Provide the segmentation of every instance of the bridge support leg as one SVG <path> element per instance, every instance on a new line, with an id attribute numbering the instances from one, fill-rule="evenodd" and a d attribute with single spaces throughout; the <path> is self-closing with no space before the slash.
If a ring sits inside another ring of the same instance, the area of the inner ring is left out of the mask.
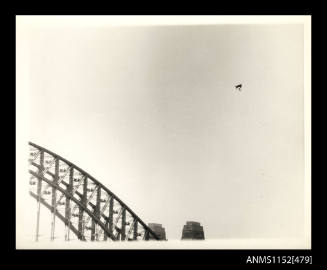
<path id="1" fill-rule="evenodd" d="M 70 194 L 72 192 L 73 188 L 74 169 L 72 167 L 70 170 L 69 181 Z M 69 203 L 68 223 L 68 231 L 67 236 L 69 242 L 70 239 L 70 231 L 71 221 L 72 213 L 71 208 Z"/>
<path id="2" fill-rule="evenodd" d="M 112 235 L 113 233 L 113 216 L 114 200 L 112 196 L 111 196 L 110 200 L 109 213 L 109 231 Z"/>
<path id="3" fill-rule="evenodd" d="M 79 208 L 79 217 L 78 230 L 80 235 L 79 238 L 81 240 L 86 240 L 85 237 L 84 233 L 85 229 L 84 218 L 83 219 L 84 214 L 84 210 L 81 208 Z M 85 205 L 87 200 L 87 184 L 88 180 L 86 176 L 85 175 L 83 187 L 82 203 Z"/>
<path id="4" fill-rule="evenodd" d="M 107 241 L 108 236 L 107 235 L 105 231 L 104 230 L 103 240 L 106 241 Z M 106 228 L 108 228 L 109 221 L 107 218 L 105 225 Z"/>
<path id="5" fill-rule="evenodd" d="M 39 233 L 39 229 L 40 213 L 40 198 L 39 196 L 41 195 L 38 195 L 37 208 L 37 216 L 36 231 L 36 236 L 35 240 L 36 242 L 38 241 Z"/>
<path id="6" fill-rule="evenodd" d="M 65 206 L 66 204 L 65 212 L 65 216 L 67 220 L 67 222 L 65 225 L 66 232 L 65 235 L 65 240 L 68 241 L 69 241 L 69 237 L 71 218 L 71 214 L 70 199 L 67 197 L 66 196 L 66 201 Z M 69 169 L 69 184 L 67 188 L 67 192 L 70 193 L 72 192 L 73 184 L 73 169 L 71 166 Z"/>
<path id="7" fill-rule="evenodd" d="M 101 195 L 101 188 L 99 187 L 98 186 L 97 191 L 96 203 L 95 214 L 97 218 L 98 216 L 99 220 L 101 219 L 100 215 L 100 211 Z M 95 227 L 95 240 L 98 241 L 99 241 L 98 232 L 98 224 L 96 224 Z"/>
<path id="8" fill-rule="evenodd" d="M 126 237 L 126 209 L 124 206 L 122 213 L 122 222 L 121 227 L 122 225 L 121 234 L 121 240 L 124 241 Z"/>
<path id="9" fill-rule="evenodd" d="M 91 241 L 94 241 L 95 239 L 95 227 L 96 225 L 93 219 L 92 218 L 91 232 Z"/>
<path id="10" fill-rule="evenodd" d="M 133 240 L 137 240 L 138 234 L 138 224 L 137 220 L 134 220 L 134 224 L 133 227 L 134 225 L 133 232 Z"/>
<path id="11" fill-rule="evenodd" d="M 56 210 L 57 206 L 56 199 L 56 189 L 54 186 L 52 189 L 52 208 L 53 206 L 52 215 L 51 232 L 51 241 L 53 241 L 55 237 L 54 235 L 55 233 L 55 224 Z M 59 178 L 59 161 L 60 160 L 56 159 L 55 164 L 55 171 L 54 182 L 57 183 Z"/>
<path id="12" fill-rule="evenodd" d="M 40 215 L 40 211 L 41 195 L 42 181 L 44 165 L 44 153 L 45 152 L 41 151 L 40 156 L 40 168 L 38 173 L 39 173 L 37 191 L 38 200 L 37 203 L 37 214 L 36 231 L 36 236 L 35 241 L 38 241 L 39 235 L 39 229 Z"/>
<path id="13" fill-rule="evenodd" d="M 146 230 L 144 236 L 144 240 L 149 240 L 149 232 L 150 231 Z"/>
<path id="14" fill-rule="evenodd" d="M 94 241 L 95 239 L 95 223 L 92 218 L 91 232 L 91 241 Z"/>
<path id="15" fill-rule="evenodd" d="M 55 235 L 54 237 L 55 231 L 55 220 L 56 210 L 54 209 L 52 214 L 51 229 L 51 241 L 54 241 Z"/>
<path id="16" fill-rule="evenodd" d="M 98 216 L 98 214 L 100 206 L 100 201 L 101 191 L 100 187 L 97 186 L 97 192 L 96 203 L 95 208 L 93 212 L 96 215 L 94 216 Z M 91 233 L 91 241 L 97 240 L 97 225 L 93 219 L 92 218 Z"/>
<path id="17" fill-rule="evenodd" d="M 108 217 L 105 224 L 106 228 L 108 228 L 110 232 L 111 233 L 112 233 L 113 217 L 113 205 L 114 201 L 112 195 L 109 200 L 110 200 L 109 202 L 109 206 Z M 107 241 L 108 237 L 106 233 L 104 231 L 104 236 L 103 240 L 106 241 Z"/>

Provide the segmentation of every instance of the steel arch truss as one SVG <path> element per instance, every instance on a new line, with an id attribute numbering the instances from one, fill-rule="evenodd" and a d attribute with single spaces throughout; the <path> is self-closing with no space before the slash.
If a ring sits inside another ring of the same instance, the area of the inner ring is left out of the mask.
<path id="1" fill-rule="evenodd" d="M 68 241 L 70 232 L 74 233 L 79 240 L 104 241 L 108 240 L 119 241 L 125 241 L 159 239 L 157 235 L 123 202 L 113 193 L 90 175 L 72 163 L 56 154 L 31 142 L 29 143 L 30 151 L 29 163 L 30 183 L 30 195 L 36 199 L 38 203 L 43 205 L 50 210 L 52 214 L 51 239 L 54 239 L 54 226 L 56 217 L 65 223 L 65 237 Z"/>

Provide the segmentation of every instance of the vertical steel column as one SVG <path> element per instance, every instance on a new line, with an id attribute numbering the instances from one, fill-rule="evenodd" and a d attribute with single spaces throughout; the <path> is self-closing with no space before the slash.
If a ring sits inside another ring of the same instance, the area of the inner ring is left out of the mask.
<path id="1" fill-rule="evenodd" d="M 80 206 L 79 209 L 79 213 L 78 230 L 80 235 L 79 238 L 81 240 L 85 240 L 84 231 L 84 221 L 83 216 L 84 212 L 82 208 Z M 84 179 L 83 190 L 82 200 L 81 200 L 83 205 L 85 205 L 85 207 L 88 207 L 84 204 L 86 204 L 87 198 L 87 178 L 85 175 Z"/>
<path id="2" fill-rule="evenodd" d="M 134 220 L 133 236 L 133 240 L 137 240 L 138 234 L 138 221 L 136 220 Z"/>
<path id="3" fill-rule="evenodd" d="M 51 241 L 55 240 L 54 239 L 55 227 L 55 221 L 57 204 L 56 199 L 56 188 L 54 187 L 52 187 L 52 215 L 51 232 Z M 55 184 L 57 184 L 59 177 L 59 160 L 60 159 L 56 158 L 55 165 L 55 171 L 54 178 L 53 180 Z"/>
<path id="4" fill-rule="evenodd" d="M 70 228 L 72 225 L 71 221 L 72 215 L 72 210 L 70 206 L 70 201 L 69 203 L 69 214 L 68 218 L 69 216 L 68 223 L 68 242 L 70 239 Z M 74 174 L 74 170 L 75 169 L 71 168 L 70 173 L 69 183 L 70 189 L 70 193 L 72 192 L 74 187 L 73 186 Z"/>
<path id="5" fill-rule="evenodd" d="M 66 197 L 65 210 L 65 217 L 67 221 L 66 222 L 66 231 L 65 240 L 68 241 L 69 241 L 69 234 L 71 218 L 70 215 L 71 217 L 70 198 L 68 197 Z M 67 192 L 70 194 L 71 194 L 73 186 L 73 170 L 75 170 L 71 167 L 69 167 L 69 184 L 67 188 Z"/>
<path id="6" fill-rule="evenodd" d="M 113 232 L 113 214 L 114 200 L 112 195 L 110 195 L 109 208 L 107 209 L 109 209 L 108 213 L 108 217 L 106 221 L 106 229 L 107 227 L 112 235 Z M 104 240 L 107 240 L 107 236 L 108 237 L 106 233 L 104 231 Z"/>
<path id="7" fill-rule="evenodd" d="M 99 221 L 101 217 L 100 216 L 100 210 L 101 194 L 101 188 L 102 187 L 98 186 L 97 191 L 96 205 L 95 212 L 95 216 L 99 218 Z M 95 224 L 95 240 L 97 241 L 99 240 L 98 235 L 98 224 Z"/>
<path id="8" fill-rule="evenodd" d="M 37 204 L 37 216 L 36 233 L 36 239 L 34 240 L 38 241 L 39 233 L 40 212 L 40 203 L 42 194 L 41 193 L 42 184 L 44 165 L 44 152 L 40 150 L 40 167 L 38 173 L 38 178 L 37 193 L 38 197 Z"/>
<path id="9" fill-rule="evenodd" d="M 146 230 L 145 229 L 144 240 L 149 240 L 149 232 L 150 231 Z"/>
<path id="10" fill-rule="evenodd" d="M 91 224 L 91 241 L 94 241 L 95 239 L 95 223 L 93 218 L 92 217 Z M 96 211 L 95 207 L 94 209 L 93 207 L 93 213 L 97 212 Z M 94 188 L 96 188 L 95 186 Z"/>
<path id="11" fill-rule="evenodd" d="M 109 231 L 112 235 L 113 233 L 113 217 L 114 199 L 112 195 L 110 200 L 109 215 Z"/>
<path id="12" fill-rule="evenodd" d="M 92 218 L 91 232 L 91 241 L 94 241 L 95 239 L 95 223 L 93 219 Z"/>
<path id="13" fill-rule="evenodd" d="M 106 218 L 105 227 L 108 228 L 109 222 L 109 213 L 107 218 L 106 216 Z M 105 231 L 103 233 L 103 240 L 106 241 L 107 241 L 108 236 L 107 235 Z M 110 203 L 111 197 L 109 194 L 110 198 L 108 197 L 109 202 L 109 206 L 108 208 L 110 213 Z"/>
<path id="14" fill-rule="evenodd" d="M 121 232 L 121 240 L 124 241 L 126 237 L 126 209 L 127 208 L 123 207 L 122 213 Z"/>

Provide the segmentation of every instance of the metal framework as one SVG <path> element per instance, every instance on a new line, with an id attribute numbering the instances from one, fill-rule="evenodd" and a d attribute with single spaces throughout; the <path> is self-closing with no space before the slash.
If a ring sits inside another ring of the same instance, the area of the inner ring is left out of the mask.
<path id="1" fill-rule="evenodd" d="M 30 185 L 30 195 L 37 200 L 37 212 L 36 239 L 38 242 L 40 217 L 40 208 L 41 204 L 51 211 L 51 240 L 54 240 L 55 230 L 56 218 L 60 219 L 65 225 L 65 240 L 69 241 L 71 232 L 75 234 L 79 240 L 104 241 L 110 240 L 115 241 L 129 241 L 154 239 L 159 240 L 159 238 L 133 211 L 112 192 L 89 174 L 72 163 L 58 155 L 29 141 L 30 153 L 29 163 Z"/>

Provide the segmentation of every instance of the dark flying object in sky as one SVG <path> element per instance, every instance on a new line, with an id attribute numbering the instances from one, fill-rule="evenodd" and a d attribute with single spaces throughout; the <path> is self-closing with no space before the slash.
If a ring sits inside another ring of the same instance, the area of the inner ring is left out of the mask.
<path id="1" fill-rule="evenodd" d="M 242 85 L 243 84 L 238 84 L 240 85 L 236 85 L 235 88 L 239 90 L 240 91 L 241 91 Z"/>

